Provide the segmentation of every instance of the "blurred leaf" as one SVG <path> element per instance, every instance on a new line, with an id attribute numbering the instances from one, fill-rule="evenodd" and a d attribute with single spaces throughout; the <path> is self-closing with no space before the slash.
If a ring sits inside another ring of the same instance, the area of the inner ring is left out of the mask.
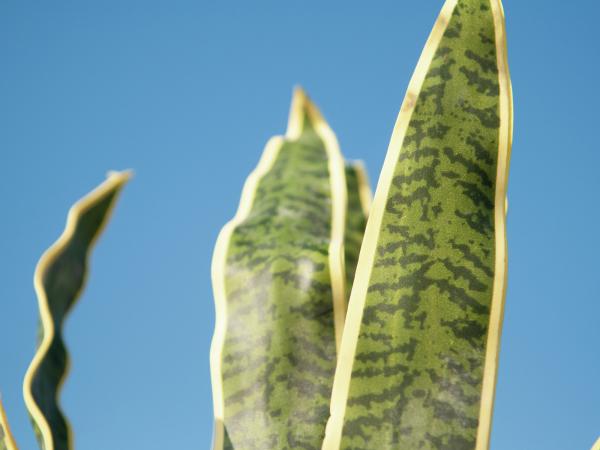
<path id="1" fill-rule="evenodd" d="M 17 450 L 17 447 L 10 429 L 7 418 L 1 399 L 0 400 L 0 450 Z"/>
<path id="2" fill-rule="evenodd" d="M 69 450 L 73 448 L 71 429 L 58 404 L 58 396 L 70 362 L 62 337 L 62 328 L 65 318 L 76 302 L 85 284 L 89 252 L 107 222 L 116 199 L 122 188 L 131 175 L 127 172 L 116 173 L 112 172 L 104 183 L 78 202 L 70 209 L 65 230 L 59 239 L 42 256 L 37 266 L 34 278 L 35 289 L 38 297 L 41 321 L 37 351 L 26 374 L 23 387 L 26 405 L 30 414 L 42 450 Z"/>

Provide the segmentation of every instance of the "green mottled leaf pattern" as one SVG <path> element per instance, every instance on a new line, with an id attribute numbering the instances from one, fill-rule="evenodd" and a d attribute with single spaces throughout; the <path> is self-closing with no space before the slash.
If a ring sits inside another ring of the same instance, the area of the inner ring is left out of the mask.
<path id="1" fill-rule="evenodd" d="M 354 162 L 346 165 L 347 200 L 348 204 L 346 218 L 345 243 L 346 294 L 349 298 L 353 282 L 367 219 L 371 200 L 371 194 L 364 166 L 359 162 Z"/>
<path id="2" fill-rule="evenodd" d="M 342 244 L 344 221 L 341 214 L 339 255 L 331 255 L 336 206 L 345 210 L 346 191 L 343 160 L 335 144 L 333 148 L 324 132 L 328 127 L 310 102 L 299 89 L 294 97 L 289 129 L 296 129 L 283 138 L 274 138 L 268 145 L 258 170 L 249 180 L 255 179 L 257 185 L 245 187 L 239 211 L 248 209 L 222 230 L 215 252 L 213 271 L 217 311 L 221 302 L 226 304 L 226 317 L 222 348 L 219 350 L 219 330 L 214 331 L 212 367 L 216 401 L 215 412 L 224 429 L 216 432 L 215 449 L 284 449 L 288 448 L 319 449 L 324 434 L 336 357 L 334 289 L 341 287 L 342 305 L 345 310 Z M 224 299 L 217 289 L 222 282 L 224 286 Z M 219 408 L 223 408 L 223 418 L 219 418 Z"/>
<path id="3" fill-rule="evenodd" d="M 344 333 L 340 365 L 352 368 L 336 373 L 331 422 L 323 449 L 376 449 L 467 450 L 487 448 L 487 434 L 480 429 L 480 416 L 492 409 L 488 396 L 482 404 L 486 361 L 496 349 L 487 348 L 490 328 L 494 298 L 503 301 L 504 265 L 502 256 L 496 254 L 498 244 L 503 251 L 503 226 L 496 228 L 496 217 L 504 216 L 505 179 L 497 180 L 498 160 L 505 159 L 510 117 L 501 111 L 500 95 L 506 105 L 509 89 L 500 90 L 500 79 L 508 75 L 504 66 L 499 67 L 497 49 L 504 49 L 504 42 L 497 42 L 498 25 L 503 24 L 498 0 L 449 0 L 424 52 L 433 51 L 429 65 L 419 64 L 415 77 L 424 69 L 422 88 L 408 92 L 403 108 L 407 122 L 396 125 L 406 131 L 401 140 L 392 139 L 389 150 L 399 149 L 395 156 L 387 158 L 369 222 L 364 243 L 370 241 L 370 250 L 361 253 Z M 355 321 L 355 335 L 346 333 Z"/>
<path id="4" fill-rule="evenodd" d="M 35 286 L 39 301 L 42 329 L 38 337 L 38 350 L 25 377 L 24 388 L 25 398 L 42 450 L 68 450 L 73 448 L 70 427 L 58 404 L 58 395 L 69 363 L 67 351 L 62 336 L 62 328 L 66 317 L 78 298 L 85 283 L 89 252 L 108 219 L 110 212 L 121 189 L 129 177 L 128 172 L 110 174 L 107 180 L 94 191 L 74 205 L 70 210 L 65 231 L 59 239 L 41 258 L 35 273 Z"/>

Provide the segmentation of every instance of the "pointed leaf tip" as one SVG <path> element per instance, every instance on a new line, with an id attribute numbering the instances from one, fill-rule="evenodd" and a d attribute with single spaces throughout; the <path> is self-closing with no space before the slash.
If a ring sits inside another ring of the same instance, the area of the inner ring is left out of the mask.
<path id="1" fill-rule="evenodd" d="M 286 133 L 286 137 L 290 139 L 296 139 L 307 126 L 314 128 L 324 125 L 327 125 L 320 111 L 303 88 L 297 85 L 294 88 L 288 122 L 288 127 Z"/>

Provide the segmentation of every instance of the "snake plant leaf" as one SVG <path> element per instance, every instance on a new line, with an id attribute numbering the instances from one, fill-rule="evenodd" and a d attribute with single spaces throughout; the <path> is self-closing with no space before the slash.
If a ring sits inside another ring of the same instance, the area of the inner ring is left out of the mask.
<path id="1" fill-rule="evenodd" d="M 591 450 L 600 450 L 600 438 L 599 438 L 594 445 Z"/>
<path id="2" fill-rule="evenodd" d="M 18 450 L 13 436 L 10 430 L 6 414 L 1 399 L 0 400 L 0 450 Z"/>
<path id="3" fill-rule="evenodd" d="M 211 350 L 211 370 L 215 419 L 214 449 L 277 449 L 294 448 L 319 449 L 323 438 L 336 359 L 336 343 L 340 340 L 346 309 L 343 245 L 347 196 L 344 164 L 335 136 L 316 108 L 301 90 L 297 89 L 294 94 L 286 136 L 271 138 L 257 167 L 246 182 L 237 214 L 222 230 L 218 238 L 213 258 L 212 275 L 216 312 L 216 324 Z"/>
<path id="4" fill-rule="evenodd" d="M 358 449 L 484 450 L 488 449 L 506 280 L 505 199 L 512 131 L 512 96 L 507 63 L 504 17 L 500 0 L 447 0 L 428 40 L 412 78 L 394 130 L 369 217 L 352 290 L 332 394 L 331 411 L 323 450 Z"/>
<path id="5" fill-rule="evenodd" d="M 106 181 L 86 196 L 73 205 L 69 212 L 65 230 L 58 240 L 44 253 L 37 265 L 34 277 L 34 284 L 39 304 L 41 327 L 37 350 L 25 376 L 23 388 L 26 406 L 32 419 L 41 450 L 69 450 L 73 449 L 71 429 L 58 404 L 58 395 L 67 372 L 69 362 L 67 350 L 63 341 L 62 329 L 65 318 L 76 302 L 85 284 L 89 253 L 108 220 L 112 209 L 122 188 L 130 176 L 129 172 L 111 172 Z"/>
<path id="6" fill-rule="evenodd" d="M 346 293 L 348 298 L 350 294 L 355 274 L 356 267 L 365 229 L 372 198 L 368 177 L 363 163 L 359 161 L 346 164 L 347 201 L 348 205 L 347 207 L 345 237 L 345 261 L 346 283 Z"/>

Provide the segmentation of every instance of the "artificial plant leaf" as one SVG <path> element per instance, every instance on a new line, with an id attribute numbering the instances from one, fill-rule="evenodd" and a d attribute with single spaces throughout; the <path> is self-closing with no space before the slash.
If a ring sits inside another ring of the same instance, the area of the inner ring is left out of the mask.
<path id="1" fill-rule="evenodd" d="M 368 178 L 364 165 L 359 160 L 346 164 L 347 207 L 345 237 L 344 241 L 345 251 L 346 295 L 349 298 L 353 282 L 367 219 L 372 199 L 372 196 Z"/>
<path id="2" fill-rule="evenodd" d="M 336 357 L 336 339 L 340 340 L 346 308 L 343 246 L 347 195 L 344 164 L 335 136 L 318 111 L 301 90 L 297 89 L 293 98 L 287 134 L 270 140 L 257 167 L 246 182 L 237 214 L 222 230 L 217 241 L 213 258 L 212 277 L 217 318 L 211 351 L 211 370 L 215 419 L 214 449 L 280 449 L 293 448 L 318 449 L 323 439 Z"/>
<path id="3" fill-rule="evenodd" d="M 18 450 L 13 436 L 10 430 L 7 418 L 1 399 L 0 400 L 0 450 Z"/>
<path id="4" fill-rule="evenodd" d="M 512 130 L 512 96 L 507 64 L 504 18 L 500 0 L 447 0 L 428 40 L 412 78 L 397 121 L 369 217 L 351 296 L 332 394 L 331 415 L 322 449 L 406 449 L 483 450 L 488 448 L 506 277 L 505 198 Z"/>
<path id="5" fill-rule="evenodd" d="M 67 372 L 69 361 L 68 355 L 62 336 L 62 328 L 66 316 L 73 307 L 85 284 L 89 253 L 108 220 L 118 195 L 130 176 L 129 172 L 111 172 L 106 181 L 86 196 L 73 205 L 69 212 L 65 230 L 58 240 L 43 254 L 36 268 L 34 279 L 34 284 L 39 304 L 41 322 L 37 351 L 25 376 L 23 388 L 26 405 L 31 417 L 42 450 L 69 450 L 73 449 L 71 429 L 58 404 L 58 395 Z"/>

